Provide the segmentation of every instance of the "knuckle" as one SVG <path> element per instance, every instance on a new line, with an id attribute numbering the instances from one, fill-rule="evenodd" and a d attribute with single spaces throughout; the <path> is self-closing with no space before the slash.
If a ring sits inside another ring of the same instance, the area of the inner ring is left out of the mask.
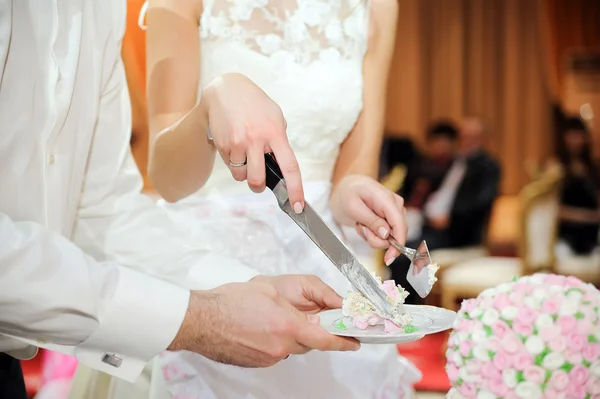
<path id="1" fill-rule="evenodd" d="M 285 161 L 284 165 L 282 165 L 283 170 L 288 173 L 295 173 L 299 171 L 299 165 L 296 159 L 292 158 L 286 161 Z"/>
<path id="2" fill-rule="evenodd" d="M 274 344 L 269 350 L 268 355 L 276 362 L 283 358 L 289 354 L 285 345 L 281 344 Z"/>

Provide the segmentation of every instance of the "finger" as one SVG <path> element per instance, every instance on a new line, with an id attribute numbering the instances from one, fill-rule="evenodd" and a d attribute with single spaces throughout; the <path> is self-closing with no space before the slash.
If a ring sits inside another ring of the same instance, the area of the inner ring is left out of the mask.
<path id="1" fill-rule="evenodd" d="M 386 252 L 384 256 L 384 260 L 386 265 L 389 266 L 393 263 L 398 256 L 400 256 L 400 252 L 395 248 L 391 245 Z"/>
<path id="2" fill-rule="evenodd" d="M 236 181 L 242 181 L 246 180 L 247 176 L 247 165 L 241 165 L 247 163 L 246 154 L 246 150 L 243 146 L 239 145 L 233 147 L 229 155 L 229 168 L 233 176 Z M 235 166 L 239 164 L 241 166 Z"/>
<path id="3" fill-rule="evenodd" d="M 301 213 L 304 207 L 304 194 L 301 175 L 298 162 L 291 148 L 287 139 L 279 139 L 268 142 L 273 152 L 281 170 L 285 180 L 290 202 L 293 208 L 296 213 Z"/>
<path id="4" fill-rule="evenodd" d="M 335 292 L 331 287 L 326 284 L 319 278 L 315 276 L 306 276 L 303 280 L 303 292 L 306 299 L 316 304 L 323 309 L 338 309 L 342 307 L 342 297 Z"/>
<path id="5" fill-rule="evenodd" d="M 265 162 L 262 144 L 258 146 L 253 146 L 248 150 L 247 157 L 248 155 L 247 164 L 247 179 L 250 189 L 254 192 L 258 193 L 264 191 L 266 182 Z"/>
<path id="6" fill-rule="evenodd" d="M 297 342 L 309 348 L 322 351 L 355 351 L 360 348 L 360 344 L 356 339 L 351 338 L 336 336 L 329 333 L 318 325 L 306 322 L 298 326 L 297 333 Z"/>
<path id="7" fill-rule="evenodd" d="M 362 194 L 359 193 L 358 198 L 353 198 L 353 200 L 348 208 L 348 216 L 358 224 L 362 225 L 360 234 L 373 248 L 387 248 L 390 244 L 386 241 L 389 236 L 390 228 L 384 219 L 379 216 L 370 208 L 368 203 L 363 200 Z"/>
<path id="8" fill-rule="evenodd" d="M 405 219 L 404 206 L 404 199 L 382 186 L 377 190 L 367 190 L 362 193 L 365 202 L 370 209 L 380 217 L 384 219 L 391 228 L 391 234 L 399 243 L 403 244 L 406 242 L 407 228 L 407 224 Z"/>
<path id="9" fill-rule="evenodd" d="M 360 225 L 362 232 L 361 236 L 363 236 L 366 242 L 373 248 L 383 249 L 388 248 L 390 244 L 389 244 L 388 240 L 382 239 L 377 236 L 373 231 L 364 226 Z"/>

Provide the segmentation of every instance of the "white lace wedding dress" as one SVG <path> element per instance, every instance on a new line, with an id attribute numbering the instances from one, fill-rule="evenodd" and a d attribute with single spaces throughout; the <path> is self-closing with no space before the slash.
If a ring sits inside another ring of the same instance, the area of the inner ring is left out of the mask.
<path id="1" fill-rule="evenodd" d="M 362 109 L 362 64 L 367 45 L 369 1 L 355 0 L 205 0 L 200 28 L 201 42 L 201 87 L 225 72 L 238 72 L 252 79 L 281 107 L 288 124 L 287 133 L 300 165 L 304 183 L 306 200 L 334 227 L 328 203 L 333 171 L 342 143 L 353 127 Z M 294 356 L 269 369 L 244 369 L 218 364 L 193 353 L 167 353 L 160 357 L 166 388 L 174 398 L 229 399 L 390 398 L 410 397 L 413 384 L 421 375 L 409 362 L 399 356 L 394 346 L 365 346 L 357 353 L 328 353 L 314 352 L 301 356 Z M 222 159 L 217 159 L 211 178 L 198 193 L 174 205 L 163 204 L 174 216 L 186 221 L 196 217 L 198 240 L 206 240 L 205 231 L 211 231 L 211 245 L 218 243 L 222 252 L 241 260 L 264 274 L 303 273 L 317 275 L 343 295 L 347 292 L 348 282 L 291 220 L 277 208 L 273 194 L 268 191 L 258 195 L 251 192 L 245 183 L 235 182 Z M 349 245 L 366 259 L 369 252 L 363 244 Z"/>

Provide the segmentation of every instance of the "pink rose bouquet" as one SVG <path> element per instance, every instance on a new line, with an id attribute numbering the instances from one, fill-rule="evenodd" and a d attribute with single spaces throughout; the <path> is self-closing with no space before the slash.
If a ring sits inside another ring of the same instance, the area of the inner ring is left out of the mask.
<path id="1" fill-rule="evenodd" d="M 599 317 L 600 293 L 593 285 L 584 283 L 577 278 L 546 274 L 534 274 L 484 291 L 477 298 L 464 301 L 458 314 L 448 345 L 446 370 L 452 386 L 447 398 L 461 399 L 472 398 L 482 399 L 515 398 L 539 399 L 544 398 L 586 399 L 600 398 L 600 324 Z"/>

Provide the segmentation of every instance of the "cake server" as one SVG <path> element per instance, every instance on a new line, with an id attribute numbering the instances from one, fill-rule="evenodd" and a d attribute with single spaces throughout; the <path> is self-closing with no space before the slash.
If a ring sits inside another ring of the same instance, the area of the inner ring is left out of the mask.
<path id="1" fill-rule="evenodd" d="M 391 236 L 388 241 L 394 247 L 403 255 L 407 257 L 411 262 L 407 275 L 407 281 L 415 290 L 420 297 L 425 298 L 431 291 L 432 287 L 429 283 L 429 271 L 427 267 L 432 261 L 426 242 L 422 240 L 417 249 L 409 248 L 399 243 Z M 416 274 L 415 266 L 422 267 L 420 272 Z"/>
<path id="2" fill-rule="evenodd" d="M 274 194 L 280 207 L 308 236 L 350 282 L 354 288 L 369 300 L 381 314 L 391 319 L 395 318 L 392 303 L 387 301 L 387 296 L 384 291 L 380 289 L 377 281 L 349 250 L 307 202 L 302 213 L 296 214 L 290 203 L 283 175 L 273 155 L 265 153 L 266 175 L 266 185 Z"/>

